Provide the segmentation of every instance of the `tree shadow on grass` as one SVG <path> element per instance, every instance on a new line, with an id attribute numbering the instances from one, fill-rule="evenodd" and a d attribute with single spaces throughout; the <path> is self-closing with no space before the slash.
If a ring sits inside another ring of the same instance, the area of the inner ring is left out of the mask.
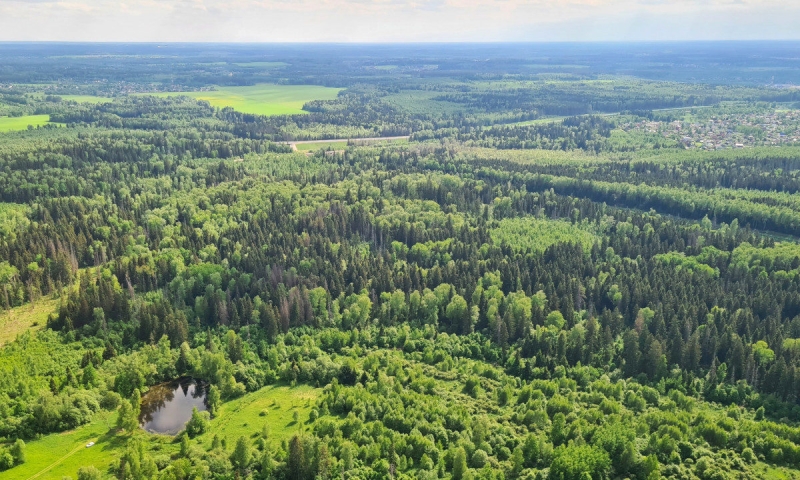
<path id="1" fill-rule="evenodd" d="M 100 447 L 100 449 L 104 451 L 116 449 L 124 447 L 132 436 L 125 434 L 118 434 L 116 429 L 112 428 L 98 438 L 95 447 Z"/>

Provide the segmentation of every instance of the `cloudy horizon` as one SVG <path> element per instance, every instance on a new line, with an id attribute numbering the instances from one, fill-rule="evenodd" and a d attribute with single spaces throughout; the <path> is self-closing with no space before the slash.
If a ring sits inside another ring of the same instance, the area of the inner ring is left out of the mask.
<path id="1" fill-rule="evenodd" d="M 787 0 L 575 0 L 562 1 L 540 0 L 308 0 L 130 0 L 119 2 L 108 0 L 0 0 L 0 41 L 185 42 L 457 42 L 614 41 L 771 40 L 800 40 L 800 6 Z"/>

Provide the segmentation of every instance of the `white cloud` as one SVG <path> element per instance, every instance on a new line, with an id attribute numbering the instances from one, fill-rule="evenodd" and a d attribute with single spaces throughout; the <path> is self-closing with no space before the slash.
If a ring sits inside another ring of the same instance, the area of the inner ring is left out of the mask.
<path id="1" fill-rule="evenodd" d="M 141 41 L 234 41 L 257 42 L 340 41 L 370 42 L 413 41 L 531 41 L 640 40 L 754 39 L 800 39 L 800 6 L 792 0 L 301 0 L 126 0 L 122 3 L 111 0 L 0 0 L 0 40 Z"/>

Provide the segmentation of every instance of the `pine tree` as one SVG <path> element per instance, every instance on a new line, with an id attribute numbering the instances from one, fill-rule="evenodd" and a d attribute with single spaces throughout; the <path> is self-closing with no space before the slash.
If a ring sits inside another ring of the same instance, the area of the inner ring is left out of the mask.
<path id="1" fill-rule="evenodd" d="M 240 436 L 237 440 L 233 451 L 230 457 L 230 460 L 236 470 L 242 473 L 248 468 L 252 460 L 252 453 L 246 437 Z"/>
<path id="2" fill-rule="evenodd" d="M 138 421 L 136 413 L 130 402 L 130 401 L 123 399 L 120 404 L 119 412 L 117 422 L 117 426 L 119 429 L 131 432 L 138 427 Z"/>
<path id="3" fill-rule="evenodd" d="M 467 456 L 465 451 L 463 447 L 459 447 L 454 451 L 453 461 L 452 476 L 453 480 L 463 480 L 468 472 L 467 460 Z"/>
<path id="4" fill-rule="evenodd" d="M 305 480 L 306 459 L 305 448 L 303 440 L 299 435 L 294 435 L 289 443 L 289 448 L 286 463 L 287 470 L 289 477 L 298 480 Z"/>

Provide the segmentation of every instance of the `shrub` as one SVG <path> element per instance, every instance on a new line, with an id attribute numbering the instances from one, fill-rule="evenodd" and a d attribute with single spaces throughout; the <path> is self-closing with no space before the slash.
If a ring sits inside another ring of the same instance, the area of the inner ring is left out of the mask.
<path id="1" fill-rule="evenodd" d="M 756 463 L 757 459 L 756 455 L 752 449 L 748 447 L 749 448 L 745 448 L 741 453 L 741 456 L 744 461 L 750 464 L 752 464 Z"/>
<path id="2" fill-rule="evenodd" d="M 470 463 L 473 468 L 481 468 L 485 466 L 489 460 L 489 456 L 484 450 L 478 449 L 473 453 Z"/>
<path id="3" fill-rule="evenodd" d="M 189 421 L 186 425 L 185 430 L 188 435 L 193 438 L 203 433 L 207 430 L 210 416 L 207 412 L 199 412 L 196 407 L 193 410 L 192 415 Z"/>
<path id="4" fill-rule="evenodd" d="M 601 449 L 585 445 L 579 446 L 570 446 L 560 449 L 550 467 L 548 478 L 550 480 L 584 480 L 588 477 L 597 480 L 605 478 L 611 467 L 611 462 L 607 453 Z"/>

